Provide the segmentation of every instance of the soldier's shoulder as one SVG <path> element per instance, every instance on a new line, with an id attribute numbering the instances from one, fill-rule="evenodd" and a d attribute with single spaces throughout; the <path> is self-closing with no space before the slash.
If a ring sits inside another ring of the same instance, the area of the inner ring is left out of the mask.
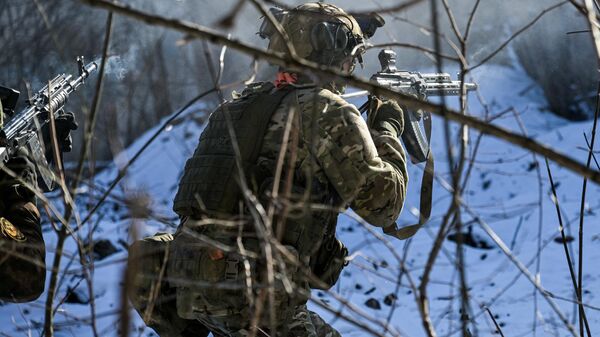
<path id="1" fill-rule="evenodd" d="M 298 96 L 301 104 L 304 101 L 317 101 L 321 106 L 326 104 L 331 107 L 346 107 L 355 109 L 354 105 L 350 104 L 343 98 L 338 94 L 328 89 L 324 88 L 312 87 L 314 88 L 299 89 Z"/>
<path id="2" fill-rule="evenodd" d="M 211 119 L 220 118 L 216 117 L 224 110 L 237 109 L 241 109 L 253 101 L 251 99 L 256 97 L 257 95 L 270 92 L 274 89 L 274 85 L 270 82 L 253 82 L 248 84 L 247 84 L 241 92 L 232 91 L 231 95 L 231 99 L 226 100 L 218 105 L 213 111 L 210 116 Z"/>
<path id="3" fill-rule="evenodd" d="M 234 101 L 241 100 L 260 94 L 272 92 L 275 87 L 272 82 L 253 82 L 248 84 L 247 84 L 245 88 L 239 93 L 235 91 L 232 92 L 232 97 Z"/>

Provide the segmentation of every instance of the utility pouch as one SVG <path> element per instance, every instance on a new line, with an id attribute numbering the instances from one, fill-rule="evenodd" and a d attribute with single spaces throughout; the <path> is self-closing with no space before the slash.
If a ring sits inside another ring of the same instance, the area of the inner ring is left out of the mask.
<path id="1" fill-rule="evenodd" d="M 153 236 L 134 242 L 129 249 L 128 267 L 127 271 L 130 284 L 127 288 L 127 294 L 132 305 L 147 325 L 153 329 L 161 336 L 206 336 L 210 333 L 199 321 L 183 319 L 177 315 L 176 299 L 175 289 L 170 288 L 168 284 L 169 277 L 166 269 L 169 258 L 169 247 L 173 239 L 172 234 L 158 233 Z"/>
<path id="2" fill-rule="evenodd" d="M 314 289 L 319 289 L 326 290 L 332 287 L 338 280 L 342 270 L 347 265 L 346 258 L 348 255 L 348 249 L 342 242 L 332 235 L 325 240 L 311 261 L 310 267 L 313 274 L 327 286 L 323 288 L 323 284 L 315 284 L 315 282 L 310 282 L 310 287 Z"/>

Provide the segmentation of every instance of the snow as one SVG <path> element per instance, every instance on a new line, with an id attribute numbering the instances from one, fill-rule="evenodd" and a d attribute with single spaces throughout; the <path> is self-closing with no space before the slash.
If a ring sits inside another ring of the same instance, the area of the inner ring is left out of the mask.
<path id="1" fill-rule="evenodd" d="M 560 235 L 555 207 L 550 196 L 550 186 L 543 158 L 486 135 L 481 141 L 463 200 L 489 225 L 537 279 L 542 287 L 552 294 L 562 313 L 573 323 L 577 322 L 577 308 L 572 302 L 574 295 L 563 246 L 553 240 Z M 128 170 L 125 177 L 90 223 L 95 225 L 94 239 L 109 239 L 119 251 L 95 263 L 94 278 L 98 331 L 101 336 L 115 336 L 119 325 L 120 287 L 127 253 L 124 244 L 133 240 L 131 227 L 139 238 L 160 231 L 173 231 L 176 217 L 170 208 L 183 167 L 196 145 L 207 112 L 203 104 L 196 104 L 177 119 L 154 141 Z M 405 336 L 425 336 L 414 294 L 404 273 L 401 283 L 397 284 L 401 260 L 393 255 L 402 256 L 412 282 L 418 285 L 437 231 L 451 199 L 451 194 L 444 188 L 451 185 L 447 167 L 443 120 L 434 116 L 433 150 L 437 161 L 433 211 L 430 222 L 410 240 L 402 242 L 387 237 L 388 245 L 395 247 L 394 255 L 378 238 L 380 231 L 360 223 L 351 211 L 339 217 L 338 236 L 350 249 L 353 259 L 332 291 L 337 295 L 315 290 L 314 297 L 346 315 L 365 321 L 350 310 L 340 305 L 335 296 L 347 300 L 363 312 Z M 471 311 L 479 336 L 494 335 L 495 327 L 483 307 L 489 307 L 507 336 L 531 336 L 533 325 L 537 320 L 537 335 L 565 336 L 569 334 L 543 297 L 491 240 L 467 212 L 462 211 L 463 224 L 472 223 L 474 235 L 495 247 L 489 250 L 466 247 L 464 254 Z M 486 65 L 471 73 L 472 81 L 478 83 L 481 92 L 469 95 L 469 113 L 484 119 L 486 106 L 490 116 L 501 114 L 493 123 L 521 133 L 519 123 L 512 111 L 518 112 L 528 135 L 584 163 L 587 158 L 583 133 L 590 133 L 592 122 L 567 122 L 546 111 L 547 104 L 539 88 L 517 67 Z M 460 303 L 459 276 L 454 265 L 456 244 L 446 239 L 431 275 L 428 293 L 432 321 L 439 336 L 460 335 Z M 595 267 L 600 258 L 600 229 L 597 212 L 600 205 L 600 187 L 588 183 L 584 241 L 584 302 L 594 307 L 586 310 L 592 332 L 600 330 L 599 300 L 600 274 Z M 550 163 L 567 234 L 576 238 L 569 245 L 572 261 L 578 261 L 577 234 L 582 183 L 581 177 Z M 5 304 L 0 307 L 0 335 L 40 335 L 46 294 L 36 301 L 25 304 Z M 56 336 L 87 336 L 93 334 L 86 322 L 90 315 L 89 305 L 65 303 L 56 314 Z M 88 287 L 82 277 L 75 241 L 69 238 L 61 268 L 65 272 L 58 293 L 59 300 L 65 296 L 69 286 L 85 299 Z M 401 225 L 415 223 L 422 166 L 409 165 L 410 183 L 403 213 L 398 221 Z M 113 167 L 98 174 L 95 184 L 105 188 L 116 178 L 119 168 L 142 147 L 161 125 L 147 132 L 121 154 Z M 366 336 L 365 332 L 310 302 L 309 307 L 320 313 L 345 336 Z M 117 206 L 123 198 L 133 200 L 152 211 L 151 219 L 131 219 L 127 209 Z M 47 264 L 52 265 L 56 235 L 47 229 L 45 236 L 48 249 Z M 151 335 L 133 310 L 132 330 L 139 335 Z M 469 159 L 479 134 L 470 130 Z M 540 239 L 539 274 L 535 269 Z M 446 102 L 454 108 L 459 104 L 454 97 Z M 85 227 L 79 235 L 85 238 L 90 227 Z M 366 306 L 368 300 L 370 304 L 379 303 L 379 309 Z M 375 330 L 383 332 L 382 327 L 369 323 Z"/>

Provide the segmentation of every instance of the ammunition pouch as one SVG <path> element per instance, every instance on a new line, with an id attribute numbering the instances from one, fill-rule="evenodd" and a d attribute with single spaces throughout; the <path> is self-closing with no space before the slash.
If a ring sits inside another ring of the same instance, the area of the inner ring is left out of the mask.
<path id="1" fill-rule="evenodd" d="M 135 242 L 129 247 L 128 270 L 128 279 L 130 283 L 127 289 L 127 295 L 132 305 L 146 324 L 157 332 L 161 336 L 208 336 L 209 330 L 197 321 L 184 319 L 177 315 L 176 294 L 175 290 L 168 285 L 169 276 L 166 269 L 167 265 L 169 247 L 173 239 L 173 235 L 164 233 L 159 233 Z"/>
<path id="2" fill-rule="evenodd" d="M 190 229 L 187 222 L 180 228 L 170 248 L 170 257 L 168 273 L 171 278 L 169 283 L 176 295 L 176 312 L 179 317 L 190 320 L 198 320 L 214 332 L 220 333 L 219 328 L 225 324 L 232 330 L 246 329 L 255 312 L 255 302 L 267 288 L 265 261 L 233 251 L 220 250 L 224 246 L 235 249 L 226 239 L 214 239 L 210 230 L 200 232 Z M 306 296 L 294 290 L 304 285 L 298 278 L 298 265 L 285 262 L 285 268 L 274 266 L 275 279 L 272 290 L 275 302 L 272 304 L 278 321 L 282 322 L 292 316 L 295 307 L 307 302 Z M 244 237 L 244 248 L 251 252 L 260 251 L 259 240 Z M 261 325 L 268 325 L 268 309 L 260 316 Z M 298 252 L 291 246 L 284 246 L 298 260 Z M 201 241 L 202 237 L 212 238 L 210 242 Z"/>

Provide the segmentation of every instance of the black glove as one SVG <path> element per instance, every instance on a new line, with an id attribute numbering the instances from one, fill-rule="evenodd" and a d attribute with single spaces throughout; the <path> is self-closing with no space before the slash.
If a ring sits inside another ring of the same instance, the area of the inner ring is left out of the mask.
<path id="1" fill-rule="evenodd" d="M 8 204 L 16 201 L 31 202 L 35 201 L 35 195 L 32 188 L 37 188 L 37 178 L 35 166 L 29 158 L 26 149 L 21 149 L 17 155 L 9 159 L 5 166 L 15 173 L 16 177 L 13 177 L 0 168 L 0 195 L 5 205 L 8 207 Z"/>
<path id="2" fill-rule="evenodd" d="M 393 100 L 382 101 L 376 98 L 372 98 L 371 108 L 368 114 L 367 123 L 370 129 L 380 132 L 387 132 L 392 134 L 397 137 L 401 136 L 404 128 L 404 123 L 403 112 L 399 105 Z"/>
<path id="3" fill-rule="evenodd" d="M 77 129 L 78 125 L 75 119 L 73 112 L 67 112 L 58 116 L 55 120 L 57 139 L 59 147 L 62 152 L 70 152 L 72 149 L 72 142 L 71 131 Z"/>
<path id="4" fill-rule="evenodd" d="M 72 112 L 63 112 L 58 115 L 55 119 L 55 123 L 57 143 L 60 151 L 63 152 L 70 152 L 72 149 L 72 144 L 71 131 L 77 129 L 78 125 Z M 48 145 L 46 145 L 47 157 L 51 157 L 51 146 L 52 142 L 51 135 L 51 126 L 48 122 L 43 129 L 43 133 L 44 143 Z"/>

